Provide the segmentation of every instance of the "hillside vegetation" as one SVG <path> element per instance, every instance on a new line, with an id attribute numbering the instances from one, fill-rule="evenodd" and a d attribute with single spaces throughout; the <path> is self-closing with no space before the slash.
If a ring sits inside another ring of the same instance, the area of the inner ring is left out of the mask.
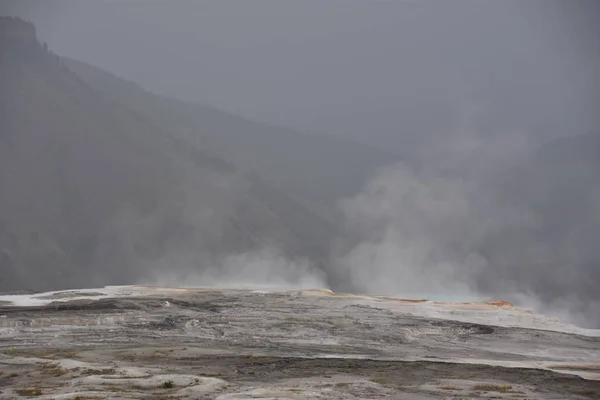
<path id="1" fill-rule="evenodd" d="M 206 152 L 199 142 L 190 143 L 159 119 L 152 119 L 98 92 L 36 38 L 34 26 L 18 19 L 2 18 L 0 24 L 2 30 L 0 62 L 0 290 L 47 289 L 70 286 L 130 283 L 154 270 L 201 270 L 216 264 L 223 255 L 242 253 L 259 248 L 272 247 L 288 257 L 310 257 L 318 268 L 325 254 L 328 241 L 333 235 L 332 227 L 303 206 L 255 176 L 241 172 L 232 164 Z"/>

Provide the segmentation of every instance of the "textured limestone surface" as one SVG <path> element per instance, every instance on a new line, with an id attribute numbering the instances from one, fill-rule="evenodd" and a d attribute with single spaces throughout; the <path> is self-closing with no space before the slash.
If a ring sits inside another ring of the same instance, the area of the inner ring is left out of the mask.
<path id="1" fill-rule="evenodd" d="M 573 399 L 600 398 L 600 331 L 578 328 L 502 302 L 448 303 L 364 295 L 338 294 L 327 291 L 199 289 L 121 286 L 21 295 L 0 295 L 0 399 L 30 398 L 47 399 L 440 399 L 490 399 Z"/>

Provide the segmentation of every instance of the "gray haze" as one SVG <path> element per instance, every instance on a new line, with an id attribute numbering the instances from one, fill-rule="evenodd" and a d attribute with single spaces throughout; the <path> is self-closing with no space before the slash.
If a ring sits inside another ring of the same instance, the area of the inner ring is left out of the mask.
<path id="1" fill-rule="evenodd" d="M 86 99 L 99 97 L 137 117 L 118 126 L 137 133 L 136 139 L 159 147 L 165 143 L 140 134 L 150 128 L 201 152 L 202 168 L 167 169 L 169 174 L 183 173 L 176 186 L 151 187 L 164 173 L 151 160 L 135 153 L 146 183 L 159 202 L 150 213 L 130 208 L 105 211 L 110 223 L 99 222 L 100 239 L 93 239 L 95 249 L 87 257 L 98 284 L 107 284 L 122 269 L 134 268 L 126 276 L 143 281 L 191 284 L 289 284 L 299 286 L 327 286 L 333 289 L 458 299 L 495 297 L 514 301 L 588 325 L 600 326 L 600 119 L 600 56 L 599 7 L 595 1 L 542 0 L 380 1 L 27 1 L 3 1 L 0 14 L 20 16 L 35 23 L 39 40 L 46 42 L 75 76 L 44 72 L 46 81 L 81 79 L 92 91 L 77 92 Z M 37 190 L 39 175 L 19 172 L 29 161 L 7 150 L 5 167 Z M 0 200 L 17 208 L 25 192 L 5 173 Z M 63 82 L 29 108 L 26 95 L 19 97 L 21 110 L 40 110 L 66 90 Z M 75 132 L 86 124 L 70 121 L 76 102 L 60 110 L 60 124 Z M 46 129 L 25 119 L 4 129 L 15 134 Z M 5 233 L 21 222 L 7 205 L 0 215 L 8 221 Z M 141 258 L 136 248 L 160 243 L 163 251 Z M 40 155 L 39 165 L 53 165 L 64 156 Z M 89 166 L 97 182 L 96 194 L 108 176 Z M 183 154 L 175 149 L 167 154 L 178 167 Z M 114 130 L 100 118 L 97 134 Z M 5 260 L 18 260 L 8 241 Z M 106 153 L 127 165 L 127 154 Z M 98 107 L 91 100 L 86 112 L 96 115 Z M 98 273 L 98 262 L 115 265 Z M 6 95 L 4 115 L 14 102 Z M 84 206 L 86 218 L 100 219 Z M 87 284 L 85 273 L 72 284 Z M 28 141 L 14 145 L 25 153 Z M 39 189 L 41 200 L 53 190 Z M 113 248 L 124 249 L 115 262 Z M 130 201 L 115 194 L 109 201 Z M 67 163 L 76 170 L 81 160 Z"/>
<path id="2" fill-rule="evenodd" d="M 58 54 L 82 60 L 132 80 L 151 91 L 200 102 L 271 123 L 346 135 L 405 154 L 407 146 L 443 137 L 455 147 L 478 146 L 477 139 L 464 129 L 473 129 L 507 147 L 507 135 L 517 136 L 521 146 L 529 135 L 545 139 L 574 134 L 599 125 L 591 97 L 598 105 L 598 72 L 600 65 L 596 26 L 600 13 L 595 1 L 514 0 L 494 1 L 464 0 L 451 1 L 409 0 L 387 1 L 345 0 L 320 1 L 236 0 L 118 1 L 24 1 L 8 1 L 5 8 L 35 23 L 41 39 L 47 41 Z"/>

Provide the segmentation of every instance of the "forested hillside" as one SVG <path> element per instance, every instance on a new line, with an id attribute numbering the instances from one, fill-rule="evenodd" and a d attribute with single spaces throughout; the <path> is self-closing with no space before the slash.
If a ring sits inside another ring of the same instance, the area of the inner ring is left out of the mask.
<path id="1" fill-rule="evenodd" d="M 380 168 L 399 161 L 401 157 L 367 145 L 331 135 L 302 133 L 291 129 L 259 123 L 206 106 L 177 100 L 147 92 L 134 84 L 88 64 L 65 58 L 64 62 L 85 81 L 112 101 L 125 105 L 164 130 L 210 150 L 245 170 L 253 171 L 294 198 L 304 203 L 323 218 L 337 222 L 337 200 L 354 195 Z"/>
<path id="2" fill-rule="evenodd" d="M 309 257 L 318 265 L 325 255 L 327 243 L 334 233 L 332 227 L 299 204 L 260 179 L 238 171 L 234 165 L 208 153 L 200 144 L 187 142 L 165 123 L 160 124 L 96 91 L 37 39 L 33 25 L 18 19 L 3 17 L 0 21 L 0 197 L 0 290 L 35 289 L 129 283 L 156 269 L 172 271 L 201 270 L 216 264 L 222 255 L 237 254 L 264 247 L 272 247 L 289 257 Z"/>

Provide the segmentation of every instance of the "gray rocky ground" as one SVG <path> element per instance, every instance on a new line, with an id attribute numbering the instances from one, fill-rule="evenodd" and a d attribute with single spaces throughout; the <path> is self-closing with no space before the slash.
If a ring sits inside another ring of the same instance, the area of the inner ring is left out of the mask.
<path id="1" fill-rule="evenodd" d="M 0 296 L 0 398 L 79 399 L 343 399 L 579 399 L 600 398 L 600 332 L 573 327 L 504 303 L 441 303 L 405 300 L 374 296 L 340 295 L 325 291 L 190 290 L 143 287 L 115 287 L 31 295 Z"/>

